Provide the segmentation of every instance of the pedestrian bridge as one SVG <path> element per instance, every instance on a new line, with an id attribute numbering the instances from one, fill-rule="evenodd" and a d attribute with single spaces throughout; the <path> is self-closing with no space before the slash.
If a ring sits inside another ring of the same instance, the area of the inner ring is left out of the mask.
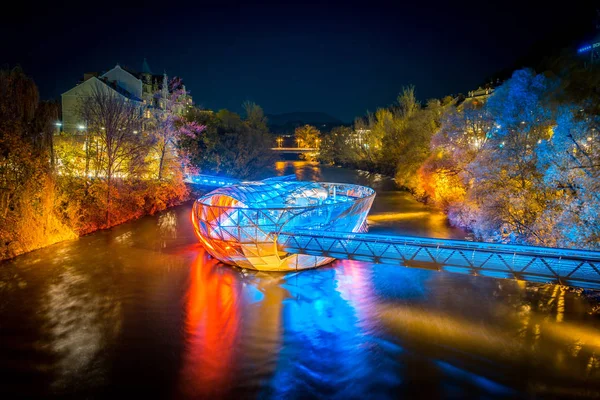
<path id="1" fill-rule="evenodd" d="M 310 148 L 288 147 L 273 147 L 275 148 L 271 148 L 271 150 L 280 153 L 318 153 L 320 149 L 316 148 Z"/>
<path id="2" fill-rule="evenodd" d="M 407 236 L 379 235 L 364 233 L 343 233 L 306 230 L 279 233 L 277 242 L 280 250 L 290 253 L 311 255 L 378 263 L 508 279 L 515 279 L 536 282 L 560 284 L 592 289 L 600 289 L 600 252 L 566 249 L 464 241 Z"/>

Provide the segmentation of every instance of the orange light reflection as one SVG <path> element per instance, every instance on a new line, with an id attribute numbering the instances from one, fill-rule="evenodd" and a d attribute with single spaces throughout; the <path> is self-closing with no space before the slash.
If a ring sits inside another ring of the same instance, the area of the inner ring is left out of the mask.
<path id="1" fill-rule="evenodd" d="M 187 293 L 186 306 L 185 332 L 187 345 L 182 372 L 182 391 L 187 395 L 199 395 L 218 396 L 224 392 L 234 378 L 233 374 L 234 356 L 234 347 L 239 333 L 240 315 L 239 289 L 236 284 L 231 268 L 220 268 L 217 260 L 210 259 L 205 252 L 201 250 L 191 267 L 189 288 Z"/>

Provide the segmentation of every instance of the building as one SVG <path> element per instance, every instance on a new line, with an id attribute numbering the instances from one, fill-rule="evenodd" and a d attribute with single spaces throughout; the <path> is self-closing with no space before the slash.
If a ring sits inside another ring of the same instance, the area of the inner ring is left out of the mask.
<path id="1" fill-rule="evenodd" d="M 468 93 L 467 99 L 476 98 L 482 97 L 486 98 L 490 96 L 494 91 L 495 89 L 492 87 L 488 87 L 484 88 L 480 87 L 478 89 L 471 91 L 468 92 Z"/>
<path id="2" fill-rule="evenodd" d="M 75 132 L 85 129 L 85 121 L 81 120 L 79 109 L 82 100 L 98 90 L 105 90 L 139 105 L 141 110 L 148 119 L 154 110 L 164 110 L 166 106 L 166 99 L 171 91 L 169 88 L 167 74 L 157 75 L 152 73 L 145 58 L 140 73 L 118 65 L 103 74 L 95 73 L 85 73 L 83 79 L 73 88 L 62 94 L 62 129 L 66 132 Z M 185 92 L 185 87 L 181 81 L 180 85 L 185 95 L 184 104 L 192 106 L 192 98 Z M 176 111 L 182 113 L 183 109 Z"/>
<path id="3" fill-rule="evenodd" d="M 592 40 L 585 45 L 581 47 L 577 50 L 578 55 L 584 59 L 587 67 L 589 68 L 593 68 L 597 67 L 600 63 L 600 33 Z"/>

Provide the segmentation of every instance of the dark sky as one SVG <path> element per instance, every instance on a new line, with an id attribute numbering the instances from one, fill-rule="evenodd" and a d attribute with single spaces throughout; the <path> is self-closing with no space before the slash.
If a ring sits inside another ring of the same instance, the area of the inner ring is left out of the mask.
<path id="1" fill-rule="evenodd" d="M 110 69 L 117 63 L 139 70 L 145 56 L 154 72 L 181 76 L 198 104 L 214 109 L 227 108 L 240 112 L 243 100 L 254 100 L 269 113 L 300 111 L 322 111 L 346 121 L 392 102 L 404 85 L 414 84 L 420 99 L 467 92 L 501 69 L 511 66 L 536 43 L 558 32 L 572 37 L 575 32 L 592 29 L 594 14 L 589 2 L 563 2 L 559 8 L 547 1 L 534 4 L 526 0 L 489 2 L 484 0 L 474 3 L 446 1 L 438 5 L 431 1 L 412 1 L 406 6 L 399 0 L 389 4 L 379 1 L 332 3 L 238 3 L 215 0 L 207 3 L 196 1 L 189 4 L 138 2 L 128 7 L 118 2 L 79 2 L 64 6 L 57 1 L 42 7 L 25 2 L 10 16 L 5 11 L 0 24 L 1 43 L 0 66 L 20 64 L 39 86 L 42 98 L 54 98 L 74 86 L 84 72 Z"/>

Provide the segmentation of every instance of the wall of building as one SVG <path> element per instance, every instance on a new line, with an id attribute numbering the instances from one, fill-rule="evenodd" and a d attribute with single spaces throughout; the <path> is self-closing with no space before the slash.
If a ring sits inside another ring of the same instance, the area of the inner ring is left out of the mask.
<path id="1" fill-rule="evenodd" d="M 112 82 L 114 81 L 120 87 L 132 94 L 135 98 L 140 99 L 142 98 L 142 81 L 123 69 L 118 66 L 115 67 L 101 76 L 107 79 L 107 81 Z"/>
<path id="2" fill-rule="evenodd" d="M 63 131 L 70 133 L 80 131 L 79 126 L 85 126 L 85 123 L 80 116 L 80 103 L 89 97 L 98 90 L 109 91 L 115 95 L 122 96 L 97 78 L 93 77 L 78 85 L 72 89 L 62 94 L 62 121 Z"/>

